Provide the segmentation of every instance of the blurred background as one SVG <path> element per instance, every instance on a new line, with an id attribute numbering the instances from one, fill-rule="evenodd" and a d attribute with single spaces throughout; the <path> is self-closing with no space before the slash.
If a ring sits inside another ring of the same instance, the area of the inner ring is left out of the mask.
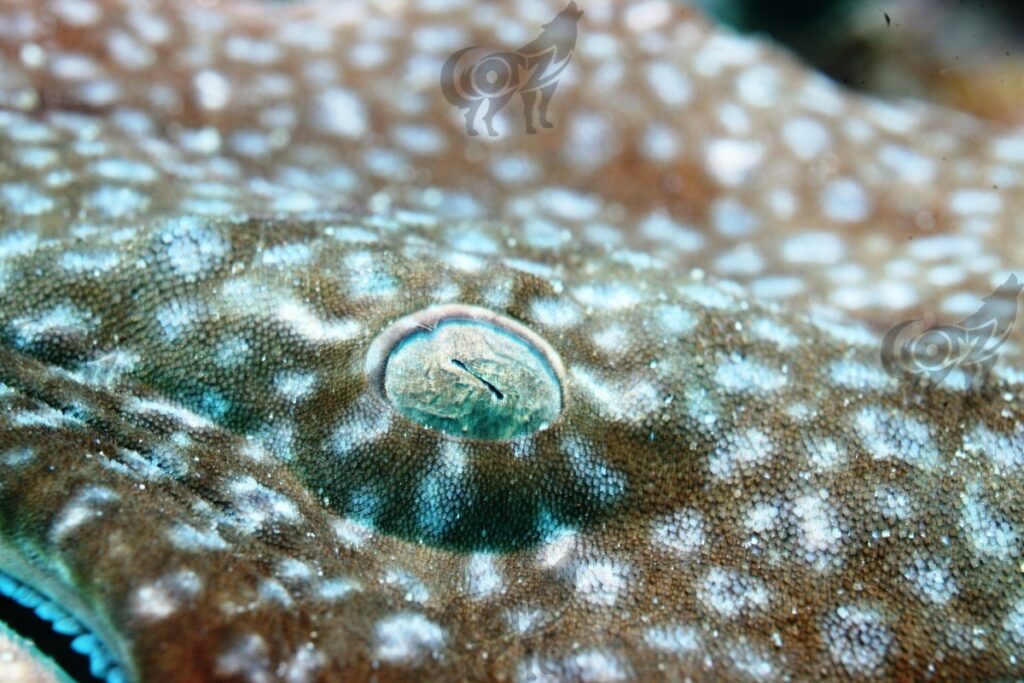
<path id="1" fill-rule="evenodd" d="M 1024 126 L 1024 0 L 690 0 L 715 17 L 743 32 L 766 34 L 834 78 L 854 88 L 891 97 L 913 96 L 1003 122 Z"/>

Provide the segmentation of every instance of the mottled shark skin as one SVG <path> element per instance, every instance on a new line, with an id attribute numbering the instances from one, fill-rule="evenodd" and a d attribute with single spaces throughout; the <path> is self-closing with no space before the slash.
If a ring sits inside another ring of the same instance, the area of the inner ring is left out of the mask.
<path id="1" fill-rule="evenodd" d="M 695 268 L 745 284 L 758 297 L 829 304 L 886 328 L 910 314 L 963 316 L 1022 262 L 1024 136 L 916 102 L 892 103 L 850 94 L 767 44 L 722 32 L 686 8 L 663 2 L 590 2 L 584 10 L 572 66 L 563 75 L 552 107 L 555 129 L 526 136 L 518 108 L 502 110 L 498 139 L 468 140 L 459 112 L 439 96 L 441 67 L 450 53 L 469 44 L 511 48 L 533 38 L 562 5 L 544 2 L 471 4 L 466 0 L 304 3 L 279 8 L 232 3 L 3 0 L 0 39 L 0 103 L 33 114 L 69 112 L 91 115 L 94 120 L 58 119 L 72 137 L 103 140 L 104 152 L 83 143 L 64 153 L 59 166 L 74 172 L 92 170 L 97 156 L 140 161 L 155 168 L 157 175 L 109 164 L 71 180 L 50 178 L 49 207 L 5 201 L 18 226 L 63 234 L 78 225 L 136 225 L 138 217 L 171 213 L 254 213 L 366 205 L 416 207 L 435 214 L 519 225 L 527 241 L 560 250 L 582 242 L 604 249 L 631 248 L 655 252 L 678 268 Z M 5 167 L 6 181 L 53 170 L 44 156 L 28 150 Z M 26 133 L 28 149 L 47 144 Z"/>
<path id="2" fill-rule="evenodd" d="M 500 139 L 468 141 L 460 113 L 442 102 L 436 80 L 445 55 L 465 44 L 519 45 L 560 7 L 527 3 L 475 7 L 451 2 L 306 5 L 290 8 L 6 0 L 0 7 L 0 423 L 0 570 L 50 597 L 88 625 L 137 681 L 653 680 L 1007 679 L 1024 675 L 1024 454 L 1019 347 L 1007 342 L 991 383 L 972 392 L 953 374 L 937 387 L 884 374 L 875 327 L 915 311 L 960 315 L 1017 266 L 1024 139 L 942 110 L 851 97 L 764 45 L 721 32 L 685 9 L 656 2 L 584 5 L 575 61 L 551 106 L 556 130 L 527 137 L 508 116 Z M 378 335 L 401 317 L 444 303 L 481 307 L 524 324 L 559 354 L 565 405 L 547 429 L 506 441 L 461 440 L 403 417 L 378 396 L 366 375 L 366 356 Z"/>

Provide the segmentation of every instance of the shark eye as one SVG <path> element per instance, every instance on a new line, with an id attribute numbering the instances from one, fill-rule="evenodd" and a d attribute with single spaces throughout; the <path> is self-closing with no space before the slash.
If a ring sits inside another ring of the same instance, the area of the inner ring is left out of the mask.
<path id="1" fill-rule="evenodd" d="M 372 345 L 367 358 L 367 373 L 378 394 L 400 414 L 426 427 L 465 438 L 487 440 L 506 440 L 528 435 L 546 428 L 560 415 L 563 405 L 561 364 L 556 354 L 544 340 L 519 323 L 481 308 L 465 306 L 444 306 L 425 309 L 399 320 L 383 332 Z"/>

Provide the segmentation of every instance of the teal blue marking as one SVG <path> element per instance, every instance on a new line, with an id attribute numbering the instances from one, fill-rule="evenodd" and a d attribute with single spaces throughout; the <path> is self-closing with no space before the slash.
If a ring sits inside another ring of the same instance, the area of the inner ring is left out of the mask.
<path id="1" fill-rule="evenodd" d="M 57 604 L 37 591 L 5 574 L 0 573 L 0 595 L 8 598 L 24 607 L 32 609 L 37 617 L 50 625 L 55 633 L 67 636 L 75 636 L 69 645 L 72 650 L 89 658 L 89 671 L 93 677 L 106 683 L 127 683 L 126 675 L 104 643 L 94 634 L 88 631 L 82 623 Z M 62 681 L 71 680 L 43 654 L 36 653 L 41 661 L 52 667 Z M 7 632 L 2 622 L 0 622 L 0 632 Z M 18 634 L 9 634 L 16 638 Z M 18 638 L 19 644 L 24 639 Z M 29 643 L 32 650 L 37 650 Z"/>

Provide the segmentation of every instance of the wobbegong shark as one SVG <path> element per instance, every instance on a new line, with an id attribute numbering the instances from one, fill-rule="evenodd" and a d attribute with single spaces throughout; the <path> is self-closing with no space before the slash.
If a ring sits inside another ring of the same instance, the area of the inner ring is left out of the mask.
<path id="1" fill-rule="evenodd" d="M 1024 135 L 919 102 L 884 102 L 842 90 L 771 45 L 715 27 L 690 8 L 656 0 L 580 3 L 579 41 L 549 106 L 555 128 L 526 136 L 512 106 L 494 119 L 500 136 L 468 139 L 462 113 L 443 100 L 437 80 L 446 57 L 462 47 L 524 45 L 562 8 L 549 2 L 475 4 L 459 1 L 295 4 L 2 0 L 0 25 L 0 596 L 32 609 L 88 659 L 94 677 L 105 681 L 682 680 L 1013 679 L 1024 675 L 1024 429 L 1020 424 L 1024 358 L 1012 334 L 986 384 L 973 387 L 957 370 L 930 384 L 883 371 L 880 331 L 904 319 L 961 319 L 1020 265 Z M 44 657 L 2 629 L 0 647 L 22 671 Z"/>

